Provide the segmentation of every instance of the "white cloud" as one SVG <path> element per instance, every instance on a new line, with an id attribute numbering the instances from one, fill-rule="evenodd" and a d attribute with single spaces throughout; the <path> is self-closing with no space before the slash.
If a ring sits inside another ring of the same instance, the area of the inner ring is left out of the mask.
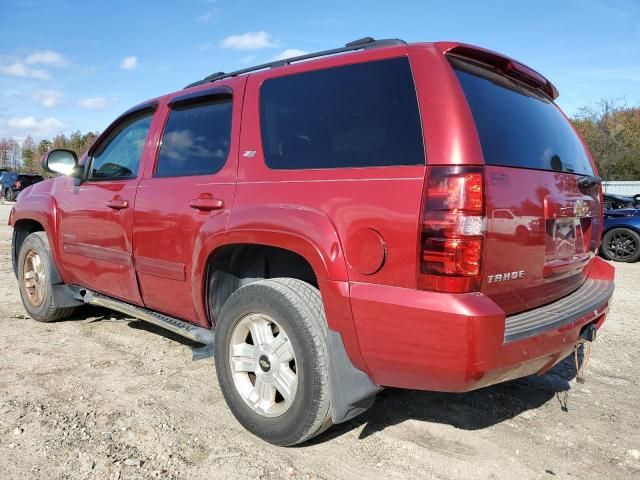
<path id="1" fill-rule="evenodd" d="M 221 43 L 222 47 L 226 48 L 242 50 L 251 50 L 278 46 L 272 40 L 272 35 L 264 31 L 260 31 L 258 32 L 249 32 L 239 35 L 232 35 L 225 38 Z"/>
<path id="2" fill-rule="evenodd" d="M 138 58 L 135 56 L 126 56 L 121 62 L 119 67 L 122 69 L 127 70 L 131 70 L 137 68 L 138 64 Z"/>
<path id="3" fill-rule="evenodd" d="M 274 57 L 273 60 L 277 61 L 278 60 L 283 60 L 289 58 L 308 54 L 309 52 L 303 50 L 291 48 L 287 49 L 286 49 L 279 54 Z"/>
<path id="4" fill-rule="evenodd" d="M 65 126 L 61 121 L 54 117 L 51 117 L 39 119 L 32 116 L 25 117 L 19 117 L 9 118 L 6 122 L 8 127 L 17 131 L 30 134 L 47 136 L 59 133 L 63 130 Z"/>
<path id="5" fill-rule="evenodd" d="M 77 102 L 80 107 L 91 109 L 100 110 L 107 108 L 111 102 L 106 97 L 96 96 L 98 97 L 93 97 L 81 99 Z"/>
<path id="6" fill-rule="evenodd" d="M 37 66 L 44 65 L 56 67 L 62 67 L 69 64 L 68 60 L 60 53 L 50 50 L 41 50 L 33 52 L 23 59 L 6 57 L 0 65 L 0 75 L 35 79 L 40 80 L 46 80 L 51 78 L 49 72 L 42 68 L 37 68 Z"/>
<path id="7" fill-rule="evenodd" d="M 32 53 L 25 58 L 25 63 L 29 65 L 48 65 L 58 67 L 62 67 L 68 65 L 68 61 L 61 53 L 50 50 L 40 50 Z"/>
<path id="8" fill-rule="evenodd" d="M 49 90 L 42 90 L 34 92 L 33 95 L 34 100 L 38 101 L 42 106 L 46 108 L 50 108 L 54 107 L 59 104 L 62 100 L 64 96 L 62 92 L 55 90 L 47 89 Z"/>
<path id="9" fill-rule="evenodd" d="M 0 74 L 8 76 L 30 78 L 41 80 L 46 80 L 50 78 L 49 74 L 46 70 L 34 68 L 26 65 L 20 61 L 16 61 L 12 63 L 0 65 Z"/>

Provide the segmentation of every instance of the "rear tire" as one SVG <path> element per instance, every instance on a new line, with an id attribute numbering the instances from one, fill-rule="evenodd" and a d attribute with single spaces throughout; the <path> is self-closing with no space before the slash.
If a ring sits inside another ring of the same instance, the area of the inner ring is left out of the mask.
<path id="1" fill-rule="evenodd" d="M 52 258 L 48 239 L 45 232 L 35 232 L 27 236 L 21 246 L 18 258 L 18 279 L 20 292 L 23 305 L 29 316 L 33 319 L 40 322 L 50 322 L 62 319 L 71 315 L 76 307 L 59 308 L 55 305 L 51 280 L 56 272 L 56 268 Z"/>
<path id="2" fill-rule="evenodd" d="M 215 361 L 218 380 L 226 402 L 237 420 L 249 431 L 260 438 L 275 445 L 288 446 L 305 442 L 331 426 L 326 321 L 319 291 L 307 283 L 292 278 L 278 278 L 258 281 L 244 286 L 234 292 L 224 304 L 217 322 L 215 340 Z"/>
<path id="3" fill-rule="evenodd" d="M 613 228 L 605 233 L 602 239 L 600 250 L 603 257 L 609 260 L 629 263 L 637 261 L 640 257 L 640 235 L 636 232 L 630 229 L 624 228 Z"/>

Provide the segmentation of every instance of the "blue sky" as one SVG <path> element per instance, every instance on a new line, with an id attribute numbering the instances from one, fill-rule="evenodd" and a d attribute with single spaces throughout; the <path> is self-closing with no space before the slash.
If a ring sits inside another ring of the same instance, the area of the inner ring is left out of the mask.
<path id="1" fill-rule="evenodd" d="M 493 49 L 518 59 L 554 81 L 560 92 L 558 103 L 570 115 L 604 97 L 626 100 L 629 105 L 640 105 L 640 0 L 564 0 L 528 2 L 504 1 L 369 1 L 325 0 L 318 2 L 293 1 L 137 0 L 0 0 L 0 136 L 12 136 L 20 140 L 30 133 L 38 138 L 77 130 L 102 130 L 120 113 L 140 101 L 178 89 L 213 72 L 234 70 L 273 59 L 283 54 L 328 49 L 367 35 L 379 38 L 397 37 L 409 41 L 458 40 Z"/>

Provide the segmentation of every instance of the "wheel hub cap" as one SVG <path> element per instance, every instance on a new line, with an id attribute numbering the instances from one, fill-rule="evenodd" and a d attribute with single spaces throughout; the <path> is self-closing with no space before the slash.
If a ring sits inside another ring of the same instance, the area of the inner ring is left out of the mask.
<path id="1" fill-rule="evenodd" d="M 262 355 L 259 360 L 259 364 L 263 372 L 269 372 L 271 369 L 271 363 L 266 355 Z"/>
<path id="2" fill-rule="evenodd" d="M 295 354 L 291 341 L 282 327 L 270 316 L 260 313 L 254 313 L 243 317 L 234 328 L 231 335 L 231 343 L 229 351 L 229 364 L 235 387 L 247 405 L 255 412 L 268 417 L 276 417 L 285 413 L 290 407 L 295 397 L 298 383 L 298 373 Z"/>
<path id="3" fill-rule="evenodd" d="M 23 266 L 23 283 L 28 301 L 34 306 L 38 306 L 43 302 L 45 294 L 46 274 L 45 276 L 44 264 L 39 254 L 36 251 L 32 250 L 27 253 Z"/>

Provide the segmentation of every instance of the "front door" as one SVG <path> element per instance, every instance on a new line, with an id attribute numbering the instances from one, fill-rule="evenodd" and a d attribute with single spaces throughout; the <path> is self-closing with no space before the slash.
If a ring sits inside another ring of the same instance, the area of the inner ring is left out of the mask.
<path id="1" fill-rule="evenodd" d="M 72 181 L 66 183 L 63 191 L 56 193 L 59 212 L 58 244 L 68 283 L 74 283 L 105 294 L 135 303 L 141 303 L 133 265 L 132 250 L 132 233 L 133 209 L 139 177 L 138 172 L 154 112 L 153 108 L 144 108 L 116 121 L 90 151 L 85 180 L 80 186 L 74 186 Z"/>
<path id="2" fill-rule="evenodd" d="M 236 184 L 237 153 L 244 78 L 232 79 L 225 85 L 185 94 L 179 93 L 169 97 L 160 110 L 165 126 L 155 156 L 139 185 L 135 207 L 133 234 L 134 259 L 144 303 L 148 308 L 203 325 L 207 325 L 207 319 L 198 315 L 195 305 L 204 299 L 195 298 L 194 292 L 198 274 L 204 267 L 194 262 L 194 252 L 205 238 L 225 232 L 228 215 L 233 203 Z"/>

